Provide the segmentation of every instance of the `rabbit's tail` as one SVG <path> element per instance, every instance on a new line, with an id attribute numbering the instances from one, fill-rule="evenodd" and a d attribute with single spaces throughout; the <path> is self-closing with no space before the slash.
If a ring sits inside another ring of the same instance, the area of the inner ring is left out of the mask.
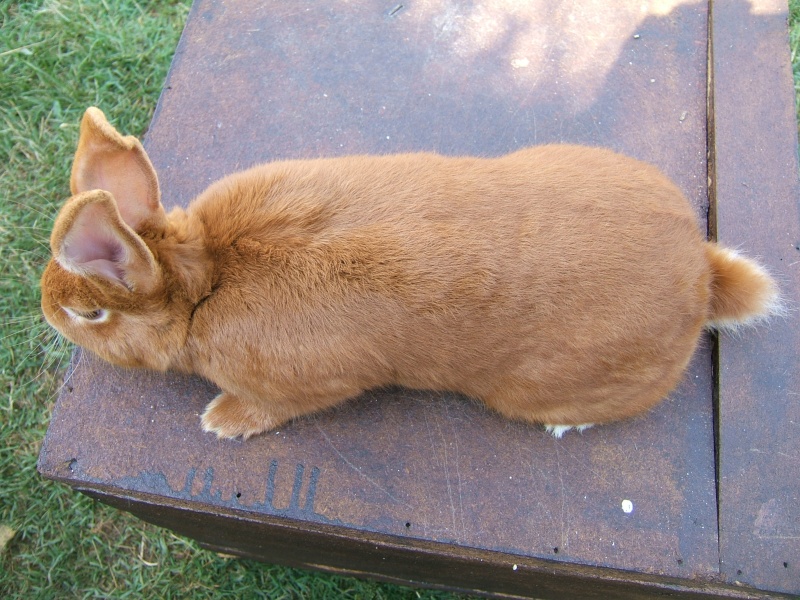
<path id="1" fill-rule="evenodd" d="M 713 243 L 705 243 L 705 252 L 712 274 L 710 312 L 707 326 L 716 329 L 728 329 L 750 324 L 762 319 L 781 314 L 783 310 L 777 284 L 765 269 L 752 260 L 741 256 L 736 252 Z"/>

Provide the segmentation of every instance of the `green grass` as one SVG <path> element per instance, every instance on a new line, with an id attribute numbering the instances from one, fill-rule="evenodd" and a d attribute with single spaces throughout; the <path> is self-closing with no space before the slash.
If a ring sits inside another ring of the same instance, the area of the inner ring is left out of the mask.
<path id="1" fill-rule="evenodd" d="M 121 131 L 142 135 L 150 120 L 191 0 L 43 0 L 19 2 L 0 1 L 0 288 L 0 570 L 0 598 L 365 598 L 456 598 L 452 594 L 420 590 L 222 557 L 201 549 L 193 542 L 93 501 L 59 484 L 43 480 L 36 472 L 36 461 L 70 349 L 57 343 L 39 315 L 38 279 L 48 254 L 47 240 L 54 215 L 68 193 L 69 172 L 81 114 L 88 105 L 103 105 Z"/>
<path id="2" fill-rule="evenodd" d="M 37 476 L 35 465 L 69 349 L 58 345 L 40 318 L 38 308 L 38 278 L 47 256 L 47 240 L 52 217 L 68 193 L 68 175 L 80 117 L 85 107 L 96 103 L 108 109 L 120 131 L 142 134 L 149 121 L 191 2 L 147 0 L 41 0 L 34 2 L 0 2 L 0 348 L 0 598 L 259 598 L 456 598 L 452 594 L 411 589 L 221 557 L 163 529 L 151 526 Z M 800 86 L 800 0 L 790 0 L 790 34 L 796 91 Z"/>
<path id="3" fill-rule="evenodd" d="M 798 130 L 800 133 L 800 0 L 789 0 L 788 4 L 789 8 L 789 38 L 796 102 L 796 108 L 798 119 Z"/>

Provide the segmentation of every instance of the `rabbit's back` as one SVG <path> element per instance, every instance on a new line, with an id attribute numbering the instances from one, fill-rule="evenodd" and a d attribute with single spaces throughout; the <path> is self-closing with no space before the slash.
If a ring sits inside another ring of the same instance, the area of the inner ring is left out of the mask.
<path id="1" fill-rule="evenodd" d="M 202 223 L 218 270 L 215 295 L 198 312 L 194 341 L 197 351 L 238 340 L 242 343 L 228 357 L 251 378 L 271 381 L 273 395 L 340 384 L 343 390 L 390 384 L 458 391 L 484 399 L 513 416 L 518 402 L 546 407 L 554 389 L 561 395 L 557 423 L 570 416 L 564 398 L 585 401 L 619 389 L 621 405 L 646 388 L 671 389 L 690 357 L 707 316 L 710 277 L 693 211 L 676 187 L 653 167 L 608 151 L 569 146 L 543 146 L 496 159 L 450 158 L 427 154 L 273 163 L 221 180 L 195 201 L 190 213 Z"/>

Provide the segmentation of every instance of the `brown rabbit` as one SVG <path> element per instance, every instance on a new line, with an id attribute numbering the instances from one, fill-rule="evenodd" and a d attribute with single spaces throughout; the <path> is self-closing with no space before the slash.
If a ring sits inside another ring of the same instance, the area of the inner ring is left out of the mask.
<path id="1" fill-rule="evenodd" d="M 42 278 L 42 309 L 50 324 L 74 342 L 119 365 L 198 373 L 222 388 L 201 417 L 203 429 L 223 437 L 250 436 L 276 427 L 295 417 L 336 405 L 370 388 L 388 385 L 455 391 L 480 400 L 507 417 L 546 424 L 558 436 L 568 428 L 626 418 L 648 410 L 676 386 L 706 327 L 743 323 L 770 313 L 777 305 L 777 288 L 770 276 L 753 262 L 703 239 L 691 208 L 679 190 L 654 167 L 606 150 L 564 145 L 534 147 L 492 159 L 413 154 L 276 162 L 231 175 L 213 184 L 187 207 L 164 214 L 155 170 L 137 139 L 121 136 L 95 107 L 84 115 L 71 178 L 71 196 L 57 217 L 51 239 L 52 258 Z"/>

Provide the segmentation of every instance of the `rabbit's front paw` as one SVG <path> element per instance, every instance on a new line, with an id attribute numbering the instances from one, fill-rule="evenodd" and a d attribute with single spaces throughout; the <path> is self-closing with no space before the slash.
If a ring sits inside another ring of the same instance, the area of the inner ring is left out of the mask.
<path id="1" fill-rule="evenodd" d="M 280 424 L 273 419 L 260 407 L 250 402 L 244 401 L 234 395 L 224 392 L 208 404 L 201 418 L 202 428 L 205 432 L 215 433 L 218 438 L 235 438 L 240 436 L 244 439 L 269 430 Z"/>

